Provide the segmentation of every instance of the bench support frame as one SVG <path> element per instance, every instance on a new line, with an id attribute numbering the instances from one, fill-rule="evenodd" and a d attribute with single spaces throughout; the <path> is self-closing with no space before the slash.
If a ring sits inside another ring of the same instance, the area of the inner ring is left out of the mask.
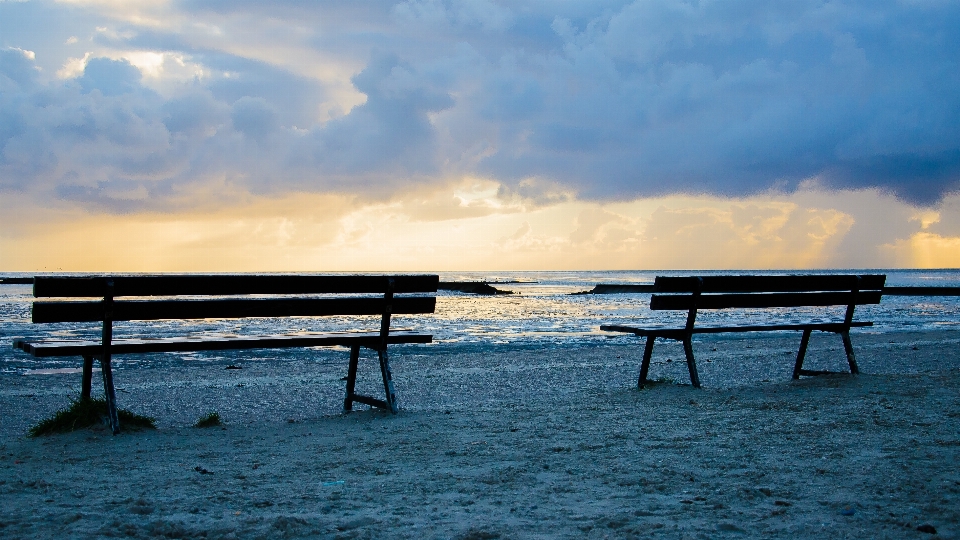
<path id="1" fill-rule="evenodd" d="M 359 395 L 355 393 L 356 379 L 359 361 L 359 352 L 360 346 L 356 345 L 351 347 L 351 352 L 344 403 L 344 412 L 352 411 L 354 402 L 357 402 L 388 410 L 393 413 L 399 412 L 387 349 L 392 310 L 393 297 L 395 284 L 393 279 L 388 279 L 387 290 L 384 295 L 385 305 L 381 320 L 380 335 L 380 343 L 376 349 L 384 388 L 385 400 L 381 400 L 368 396 Z"/>

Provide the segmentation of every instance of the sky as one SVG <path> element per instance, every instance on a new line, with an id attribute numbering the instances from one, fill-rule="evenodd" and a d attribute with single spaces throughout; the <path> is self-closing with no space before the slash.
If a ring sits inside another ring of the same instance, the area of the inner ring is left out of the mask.
<path id="1" fill-rule="evenodd" d="M 244 0 L 0 0 L 0 271 L 378 271 L 685 269 L 925 268 L 960 267 L 960 2 L 943 0 L 785 1 L 569 0 L 248 1 Z"/>

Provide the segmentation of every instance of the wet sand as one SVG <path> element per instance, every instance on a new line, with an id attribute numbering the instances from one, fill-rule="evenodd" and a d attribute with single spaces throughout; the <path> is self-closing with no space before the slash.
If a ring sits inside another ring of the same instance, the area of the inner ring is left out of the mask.
<path id="1" fill-rule="evenodd" d="M 397 416 L 374 411 L 339 413 L 345 364 L 343 351 L 299 351 L 280 356 L 267 351 L 184 361 L 146 358 L 116 374 L 121 406 L 157 417 L 159 429 L 112 436 L 103 428 L 35 439 L 23 438 L 25 427 L 65 404 L 79 383 L 79 374 L 33 375 L 2 373 L 0 441 L 0 536 L 5 538 L 118 537 L 147 538 L 547 538 L 714 537 L 959 538 L 960 528 L 960 332 L 859 333 L 853 338 L 863 374 L 789 380 L 798 336 L 722 337 L 696 343 L 703 389 L 689 387 L 678 347 L 658 345 L 651 377 L 667 380 L 640 392 L 634 388 L 640 343 L 620 338 L 593 346 L 538 348 L 510 345 L 479 348 L 445 346 L 396 348 L 393 361 L 402 410 Z M 843 369 L 840 340 L 827 336 L 814 342 L 808 368 Z M 226 419 L 224 428 L 197 429 L 189 424 L 213 409 Z M 360 382 L 373 394 L 377 382 L 369 376 Z"/>

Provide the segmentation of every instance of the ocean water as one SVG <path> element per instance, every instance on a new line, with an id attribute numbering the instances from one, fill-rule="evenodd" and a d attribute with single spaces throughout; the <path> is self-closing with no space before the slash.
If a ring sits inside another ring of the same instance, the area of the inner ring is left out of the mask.
<path id="1" fill-rule="evenodd" d="M 693 275 L 755 273 L 761 272 L 624 271 L 529 271 L 521 272 L 441 272 L 441 281 L 485 281 L 513 295 L 482 296 L 444 291 L 438 293 L 437 312 L 429 316 L 395 317 L 393 328 L 407 327 L 434 334 L 435 344 L 415 347 L 470 350 L 499 345 L 570 347 L 635 340 L 634 336 L 600 331 L 600 324 L 623 324 L 645 326 L 682 323 L 685 313 L 654 312 L 649 309 L 649 294 L 574 295 L 570 293 L 591 290 L 597 283 L 650 284 L 657 275 Z M 77 366 L 77 358 L 35 359 L 10 347 L 11 340 L 20 337 L 98 337 L 100 327 L 95 324 L 53 324 L 35 325 L 30 322 L 30 307 L 33 300 L 31 285 L 0 285 L 0 338 L 7 343 L 0 351 L 0 372 L 52 373 Z M 339 330 L 373 329 L 378 326 L 378 318 L 328 317 L 314 318 L 172 321 L 116 323 L 115 337 L 155 337 L 200 334 L 263 334 Z M 878 333 L 908 330 L 931 330 L 960 329 L 960 297 L 927 297 L 887 296 L 878 306 L 863 306 L 857 309 L 857 319 L 875 321 L 875 326 L 857 331 Z M 766 321 L 798 321 L 842 317 L 844 307 L 810 309 L 701 311 L 697 323 L 735 323 L 739 320 Z M 960 270 L 830 270 L 822 273 L 886 273 L 888 286 L 941 286 L 960 287 Z M 204 354 L 182 356 L 202 359 Z"/>

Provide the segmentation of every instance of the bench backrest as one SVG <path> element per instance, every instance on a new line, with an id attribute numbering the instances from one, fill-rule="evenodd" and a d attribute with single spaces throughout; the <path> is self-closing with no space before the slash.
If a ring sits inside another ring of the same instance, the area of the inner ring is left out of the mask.
<path id="1" fill-rule="evenodd" d="M 418 293 L 435 293 L 440 278 L 436 275 L 346 276 L 264 275 L 164 275 L 156 276 L 38 277 L 34 279 L 34 297 L 82 298 L 101 297 L 100 301 L 38 301 L 33 304 L 33 323 L 187 319 L 351 315 L 415 314 L 435 312 L 436 295 L 397 297 L 393 294 Z M 159 297 L 186 296 L 215 298 L 116 300 L 117 297 Z M 351 296 L 312 298 L 302 295 L 362 295 L 371 293 L 381 296 Z M 216 298 L 219 296 L 249 296 L 245 298 Z"/>
<path id="2" fill-rule="evenodd" d="M 886 275 L 740 275 L 730 276 L 656 277 L 650 306 L 652 310 L 671 310 L 821 306 L 879 304 L 881 297 Z"/>

